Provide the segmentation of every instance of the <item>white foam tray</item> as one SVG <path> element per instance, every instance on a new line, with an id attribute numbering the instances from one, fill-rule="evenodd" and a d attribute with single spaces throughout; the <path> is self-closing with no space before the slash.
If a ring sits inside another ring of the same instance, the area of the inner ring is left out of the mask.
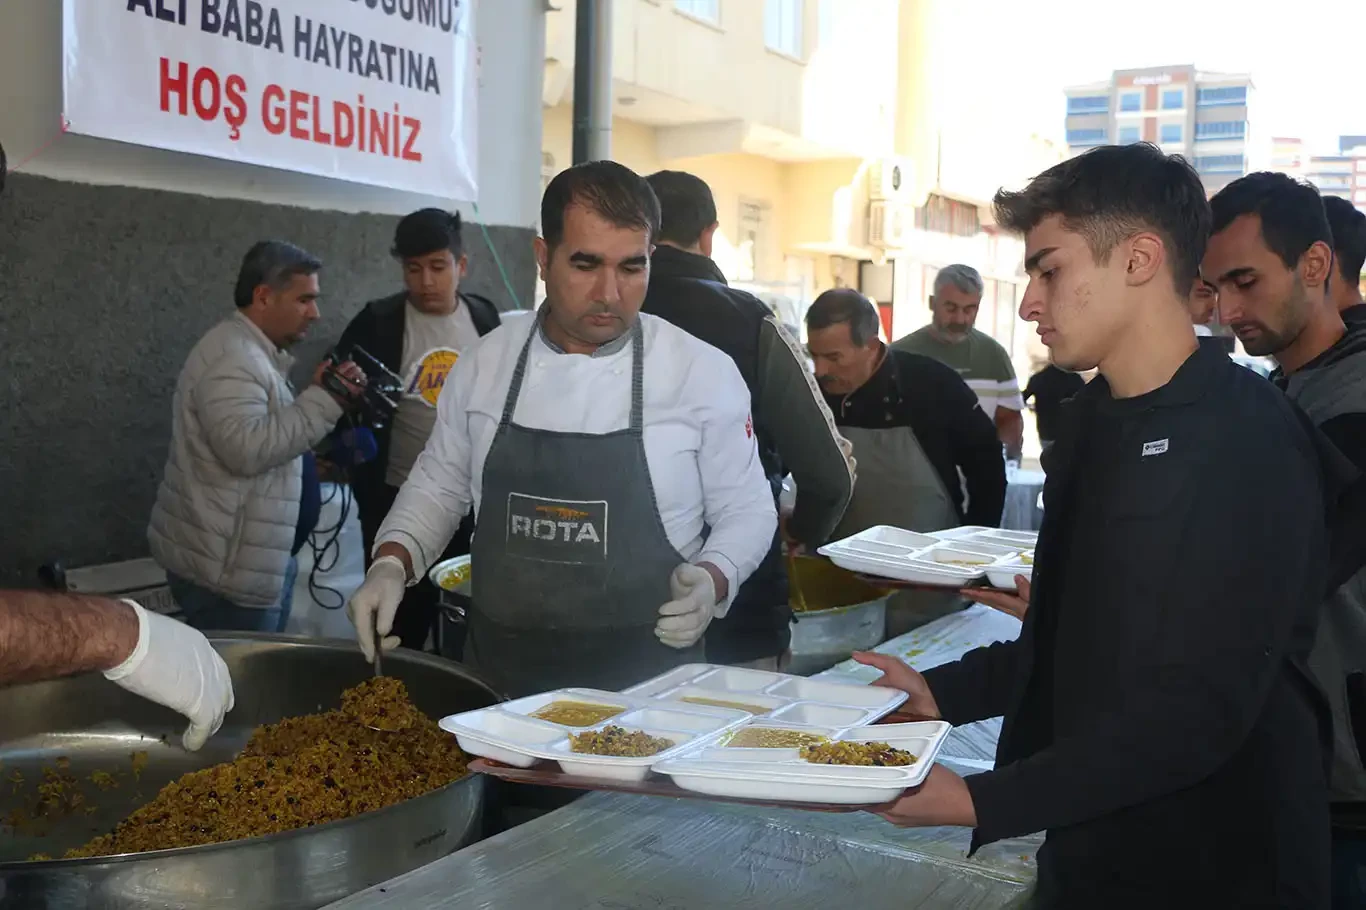
<path id="1" fill-rule="evenodd" d="M 659 701 L 593 689 L 565 688 L 443 718 L 439 727 L 455 735 L 463 751 L 525 769 L 542 760 L 555 760 L 566 774 L 600 779 L 637 781 L 645 778 L 653 763 L 712 740 L 750 719 L 752 715 L 737 711 Z M 582 754 L 570 750 L 571 734 L 599 730 L 612 724 L 673 741 L 674 746 L 654 755 L 636 758 Z M 531 717 L 534 712 L 557 700 L 572 700 L 623 708 L 622 713 L 591 726 L 572 727 Z"/>
<path id="2" fill-rule="evenodd" d="M 819 548 L 817 552 L 847 570 L 910 583 L 956 588 L 966 586 L 988 574 L 995 566 L 1018 562 L 1021 553 L 1036 546 L 1037 535 L 1033 533 L 969 526 L 927 533 L 918 533 L 890 526 L 877 526 Z M 1007 587 L 1015 587 L 1011 571 Z"/>
<path id="3" fill-rule="evenodd" d="M 777 723 L 764 718 L 754 718 L 733 732 L 684 750 L 678 756 L 656 761 L 652 770 L 670 777 L 678 787 L 707 795 L 750 799 L 850 805 L 868 805 L 891 802 L 907 789 L 917 786 L 925 780 L 951 727 L 947 722 L 933 721 L 837 729 Z M 802 759 L 797 749 L 736 748 L 723 744 L 746 726 L 800 729 L 822 735 L 834 741 L 881 742 L 914 753 L 917 761 L 905 767 L 876 767 L 813 764 Z"/>
<path id="4" fill-rule="evenodd" d="M 763 718 L 841 728 L 873 723 L 892 711 L 906 700 L 907 694 L 898 690 L 809 679 L 794 675 L 709 664 L 687 664 L 625 690 L 625 695 L 652 699 L 689 709 L 708 707 L 680 700 L 687 697 L 700 697 L 766 708 L 768 712 Z"/>

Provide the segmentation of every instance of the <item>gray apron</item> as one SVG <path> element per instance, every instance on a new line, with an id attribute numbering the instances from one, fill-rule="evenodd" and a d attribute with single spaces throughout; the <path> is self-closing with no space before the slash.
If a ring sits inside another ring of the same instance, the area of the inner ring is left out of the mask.
<path id="1" fill-rule="evenodd" d="M 499 425 L 484 464 L 481 502 L 472 547 L 473 587 L 464 660 L 498 690 L 513 697 L 574 685 L 617 691 L 681 664 L 703 660 L 702 642 L 684 651 L 660 644 L 654 633 L 659 608 L 671 599 L 669 575 L 684 560 L 667 538 L 657 507 L 643 443 L 643 338 L 639 322 L 631 329 L 632 365 L 629 427 L 603 435 L 530 429 L 512 422 L 537 327 L 520 352 Z"/>
<path id="2" fill-rule="evenodd" d="M 888 525 L 919 532 L 940 530 L 956 526 L 959 522 L 957 511 L 939 475 L 910 427 L 876 429 L 840 427 L 840 433 L 853 443 L 858 475 L 850 504 L 833 537 L 841 539 L 879 525 Z M 955 591 L 908 590 L 897 591 L 888 601 L 886 636 L 894 637 L 963 607 L 964 599 Z"/>

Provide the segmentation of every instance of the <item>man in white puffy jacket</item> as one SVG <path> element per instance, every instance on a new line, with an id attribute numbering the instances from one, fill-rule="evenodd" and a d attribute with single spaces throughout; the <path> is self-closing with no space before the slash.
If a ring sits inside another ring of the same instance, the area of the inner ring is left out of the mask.
<path id="1" fill-rule="evenodd" d="M 190 624 L 201 628 L 281 632 L 287 621 L 297 564 L 294 557 L 317 522 L 318 482 L 311 449 L 327 435 L 344 411 L 344 403 L 320 385 L 323 367 L 314 375 L 314 384 L 295 397 L 286 376 L 292 359 L 287 352 L 318 318 L 320 260 L 291 244 L 268 240 L 254 245 L 244 258 L 235 289 L 236 313 L 209 331 L 192 350 L 179 377 L 174 396 L 171 446 L 148 531 L 152 555 L 167 572 L 171 591 Z M 358 384 L 364 378 L 354 364 L 344 364 L 339 370 Z"/>

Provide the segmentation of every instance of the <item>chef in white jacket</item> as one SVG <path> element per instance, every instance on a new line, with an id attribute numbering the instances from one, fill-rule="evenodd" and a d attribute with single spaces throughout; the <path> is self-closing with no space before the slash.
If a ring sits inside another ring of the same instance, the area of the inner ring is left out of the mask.
<path id="1" fill-rule="evenodd" d="M 682 663 L 699 661 L 706 625 L 726 612 L 731 596 L 765 556 L 776 527 L 775 506 L 756 451 L 746 386 L 730 357 L 664 321 L 639 313 L 648 284 L 649 260 L 660 221 L 658 202 L 645 180 L 614 161 L 596 161 L 564 170 L 547 187 L 542 204 L 543 236 L 534 243 L 547 297 L 540 311 L 508 319 L 459 359 L 439 400 L 437 426 L 377 536 L 372 568 L 348 607 L 366 657 L 372 657 L 376 620 L 384 649 L 398 644 L 388 633 L 405 585 L 414 583 L 443 550 L 472 502 L 477 518 L 472 550 L 473 590 L 464 660 L 512 697 L 573 684 L 618 690 Z"/>

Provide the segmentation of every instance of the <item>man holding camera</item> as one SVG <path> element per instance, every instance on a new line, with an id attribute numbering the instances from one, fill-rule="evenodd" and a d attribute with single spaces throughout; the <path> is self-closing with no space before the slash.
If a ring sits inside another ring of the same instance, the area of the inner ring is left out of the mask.
<path id="1" fill-rule="evenodd" d="M 203 629 L 281 632 L 287 622 L 297 568 L 295 557 L 315 525 L 320 509 L 318 478 L 311 450 L 330 432 L 364 382 L 364 374 L 352 363 L 320 365 L 311 386 L 295 397 L 286 376 L 293 359 L 286 353 L 318 318 L 320 260 L 296 246 L 275 240 L 254 244 L 241 265 L 234 295 L 238 312 L 211 329 L 190 352 L 174 392 L 171 448 L 147 533 L 152 555 L 166 571 L 171 591 L 190 625 Z M 336 371 L 331 391 L 320 385 L 327 370 Z"/>
<path id="2" fill-rule="evenodd" d="M 500 324 L 496 306 L 485 298 L 459 291 L 467 266 L 459 215 L 430 207 L 408 215 L 397 225 L 392 252 L 402 267 L 405 291 L 368 303 L 346 328 L 336 351 L 345 357 L 359 346 L 403 380 L 404 394 L 389 424 L 374 429 L 376 457 L 351 468 L 351 482 L 359 509 L 367 566 L 377 533 L 435 425 L 437 400 L 460 354 Z M 394 633 L 405 647 L 422 649 L 437 617 L 439 591 L 425 577 L 407 590 L 394 621 Z M 473 520 L 468 514 L 441 559 L 469 553 Z"/>

